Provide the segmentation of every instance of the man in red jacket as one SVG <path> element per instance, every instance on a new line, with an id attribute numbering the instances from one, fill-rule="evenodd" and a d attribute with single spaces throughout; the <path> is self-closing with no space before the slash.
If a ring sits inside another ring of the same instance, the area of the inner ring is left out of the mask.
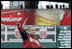
<path id="1" fill-rule="evenodd" d="M 40 48 L 41 46 L 40 45 L 40 41 L 36 38 L 34 37 L 35 33 L 36 35 L 35 28 L 31 27 L 30 28 L 29 30 L 30 34 L 27 33 L 22 26 L 22 25 L 17 23 L 17 24 L 19 31 L 20 35 L 21 34 L 23 40 L 23 44 L 22 48 Z"/>

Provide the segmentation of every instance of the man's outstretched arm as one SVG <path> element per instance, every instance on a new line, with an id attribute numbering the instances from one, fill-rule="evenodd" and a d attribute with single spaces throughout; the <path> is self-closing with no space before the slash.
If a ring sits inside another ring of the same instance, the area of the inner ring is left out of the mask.
<path id="1" fill-rule="evenodd" d="M 21 33 L 22 38 L 24 41 L 28 39 L 28 35 L 26 34 L 28 34 L 24 29 L 20 23 L 17 23 L 17 25 L 20 35 Z"/>
<path id="2" fill-rule="evenodd" d="M 21 34 L 22 30 L 24 30 L 24 29 L 20 23 L 16 23 L 19 31 Z"/>

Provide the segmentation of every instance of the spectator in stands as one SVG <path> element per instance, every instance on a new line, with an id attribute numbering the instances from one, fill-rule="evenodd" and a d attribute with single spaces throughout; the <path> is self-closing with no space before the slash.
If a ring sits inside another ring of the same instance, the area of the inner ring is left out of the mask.
<path id="1" fill-rule="evenodd" d="M 38 5 L 39 1 L 25 1 L 26 3 L 25 4 L 25 8 L 28 9 L 37 9 L 38 7 Z"/>
<path id="2" fill-rule="evenodd" d="M 58 5 L 56 3 L 55 7 L 56 5 L 56 9 L 58 9 Z"/>
<path id="3" fill-rule="evenodd" d="M 71 8 L 71 3 L 69 6 L 70 10 Z"/>
<path id="4" fill-rule="evenodd" d="M 36 1 L 31 1 L 30 3 L 30 7 L 31 9 L 35 9 L 38 8 L 38 3 L 40 2 Z"/>
<path id="5" fill-rule="evenodd" d="M 38 7 L 38 5 L 39 1 L 37 1 L 35 2 L 36 6 L 36 10 Z"/>
<path id="6" fill-rule="evenodd" d="M 63 3 L 63 9 L 65 9 L 65 5 Z"/>
<path id="7" fill-rule="evenodd" d="M 1 9 L 3 9 L 3 6 L 1 2 Z"/>
<path id="8" fill-rule="evenodd" d="M 23 9 L 22 3 L 20 6 L 20 9 Z"/>
<path id="9" fill-rule="evenodd" d="M 51 5 L 51 9 L 53 9 L 53 5 Z"/>
<path id="10" fill-rule="evenodd" d="M 60 4 L 60 9 L 62 9 L 62 6 Z"/>
<path id="11" fill-rule="evenodd" d="M 49 7 L 49 5 L 47 5 L 46 8 L 47 10 Z"/>

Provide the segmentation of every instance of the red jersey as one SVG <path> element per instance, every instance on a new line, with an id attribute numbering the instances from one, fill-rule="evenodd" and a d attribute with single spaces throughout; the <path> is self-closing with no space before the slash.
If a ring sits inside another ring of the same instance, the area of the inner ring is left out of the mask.
<path id="1" fill-rule="evenodd" d="M 23 44 L 22 48 L 40 48 L 40 41 L 36 38 L 33 36 L 29 34 L 28 36 L 28 40 L 24 41 L 23 40 Z M 34 41 L 33 42 L 33 40 L 34 40 Z"/>

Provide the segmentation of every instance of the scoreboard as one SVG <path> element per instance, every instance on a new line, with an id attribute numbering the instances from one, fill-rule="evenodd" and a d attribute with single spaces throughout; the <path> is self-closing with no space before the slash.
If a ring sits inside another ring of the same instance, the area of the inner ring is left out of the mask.
<path id="1" fill-rule="evenodd" d="M 60 30 L 58 34 L 58 38 L 57 39 L 59 46 L 57 47 L 62 48 L 71 48 L 71 26 L 58 26 Z"/>

